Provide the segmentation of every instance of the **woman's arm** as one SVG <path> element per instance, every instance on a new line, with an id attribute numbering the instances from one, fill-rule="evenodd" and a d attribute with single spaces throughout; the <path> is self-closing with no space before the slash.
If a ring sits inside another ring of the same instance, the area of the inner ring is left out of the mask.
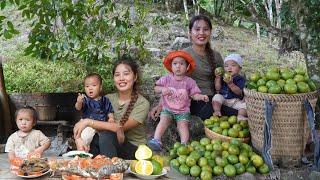
<path id="1" fill-rule="evenodd" d="M 216 76 L 215 79 L 215 81 L 214 81 L 216 93 L 219 93 L 221 89 L 221 76 Z"/>
<path id="2" fill-rule="evenodd" d="M 76 123 L 73 130 L 74 134 L 74 138 L 76 139 L 80 138 L 81 133 L 84 128 L 89 127 L 90 127 L 97 130 L 106 130 L 116 132 L 119 126 L 118 124 L 114 123 L 107 122 L 95 120 L 87 118 L 87 119 L 80 120 L 78 123 Z"/>

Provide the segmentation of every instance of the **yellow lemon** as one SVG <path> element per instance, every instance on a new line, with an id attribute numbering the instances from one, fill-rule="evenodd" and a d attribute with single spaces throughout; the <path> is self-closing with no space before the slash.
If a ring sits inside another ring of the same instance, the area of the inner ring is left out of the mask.
<path id="1" fill-rule="evenodd" d="M 138 160 L 144 160 L 148 159 L 152 157 L 152 150 L 148 147 L 145 145 L 139 145 L 137 151 L 135 153 L 135 158 Z"/>
<path id="2" fill-rule="evenodd" d="M 135 168 L 136 173 L 143 175 L 151 175 L 153 172 L 153 165 L 150 161 L 144 160 L 140 160 L 136 163 Z"/>

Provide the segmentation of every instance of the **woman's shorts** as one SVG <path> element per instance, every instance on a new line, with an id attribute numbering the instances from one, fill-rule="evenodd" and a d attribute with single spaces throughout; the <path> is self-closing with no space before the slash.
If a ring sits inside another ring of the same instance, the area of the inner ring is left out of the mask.
<path id="1" fill-rule="evenodd" d="M 182 121 L 187 121 L 189 122 L 191 117 L 190 113 L 175 113 L 167 109 L 163 109 L 161 112 L 160 116 L 166 116 L 173 120 L 177 122 Z"/>
<path id="2" fill-rule="evenodd" d="M 229 99 L 225 99 L 221 94 L 217 94 L 212 98 L 212 102 L 215 101 L 220 103 L 229 107 L 231 107 L 238 110 L 241 109 L 246 109 L 246 102 L 245 104 L 244 100 L 241 100 L 237 98 Z"/>

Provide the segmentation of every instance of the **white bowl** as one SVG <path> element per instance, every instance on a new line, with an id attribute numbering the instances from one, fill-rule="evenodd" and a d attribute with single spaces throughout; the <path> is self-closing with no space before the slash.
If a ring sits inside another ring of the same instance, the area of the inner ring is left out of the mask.
<path id="1" fill-rule="evenodd" d="M 142 175 L 131 171 L 130 166 L 128 170 L 128 171 L 133 174 L 140 179 L 155 179 L 167 174 L 167 170 L 163 168 L 162 171 L 162 173 L 158 175 Z"/>
<path id="2" fill-rule="evenodd" d="M 74 150 L 76 151 L 70 151 L 62 155 L 63 158 L 68 159 L 75 157 L 74 156 L 82 154 L 87 156 L 91 158 L 92 157 L 94 156 L 90 153 L 88 153 L 84 151 L 80 151 Z"/>

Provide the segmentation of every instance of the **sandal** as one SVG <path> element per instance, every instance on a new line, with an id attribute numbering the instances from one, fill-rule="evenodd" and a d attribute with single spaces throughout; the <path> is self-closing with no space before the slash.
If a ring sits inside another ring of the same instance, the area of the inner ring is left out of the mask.
<path id="1" fill-rule="evenodd" d="M 150 141 L 146 144 L 154 151 L 161 151 L 162 149 L 162 144 L 159 140 L 152 138 L 154 139 L 148 140 Z"/>

